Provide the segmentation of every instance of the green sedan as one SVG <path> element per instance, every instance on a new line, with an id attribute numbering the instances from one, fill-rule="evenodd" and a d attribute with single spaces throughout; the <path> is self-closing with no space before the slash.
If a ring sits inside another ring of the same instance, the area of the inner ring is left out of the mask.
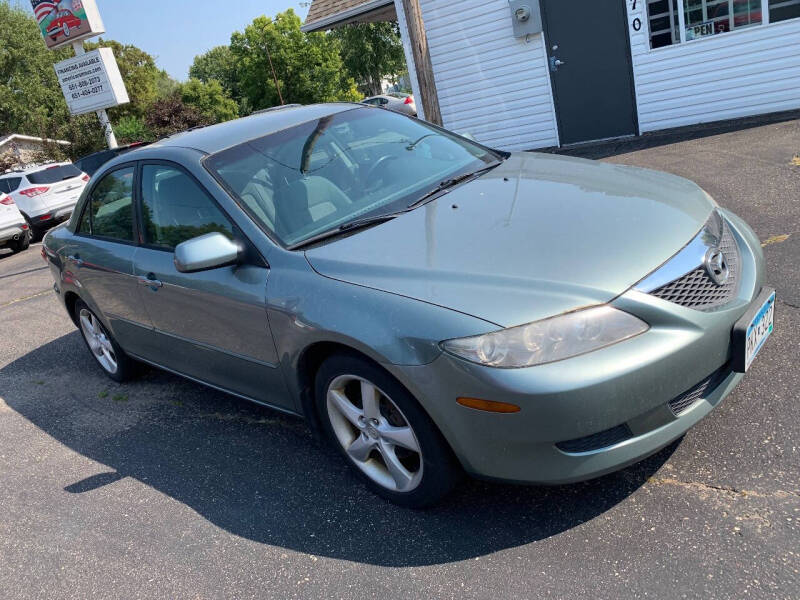
<path id="1" fill-rule="evenodd" d="M 659 172 L 543 154 L 499 152 L 414 118 L 361 105 L 326 104 L 288 107 L 180 134 L 116 157 L 93 174 L 69 222 L 46 235 L 43 251 L 55 279 L 55 288 L 100 368 L 118 382 L 133 376 L 144 362 L 272 408 L 305 417 L 313 430 L 328 439 L 372 490 L 396 503 L 415 508 L 438 502 L 464 474 L 503 481 L 548 484 L 586 480 L 629 465 L 665 447 L 712 411 L 737 385 L 772 331 L 775 293 L 764 285 L 764 259 L 754 231 L 690 181 Z"/>

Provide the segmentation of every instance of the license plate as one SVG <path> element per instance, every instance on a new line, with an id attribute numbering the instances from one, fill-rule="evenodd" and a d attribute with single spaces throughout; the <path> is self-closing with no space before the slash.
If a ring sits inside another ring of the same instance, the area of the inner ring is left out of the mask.
<path id="1" fill-rule="evenodd" d="M 734 327 L 733 340 L 733 359 L 735 370 L 739 372 L 746 372 L 758 354 L 773 331 L 776 294 L 773 289 L 764 289 L 750 309 L 737 323 Z"/>

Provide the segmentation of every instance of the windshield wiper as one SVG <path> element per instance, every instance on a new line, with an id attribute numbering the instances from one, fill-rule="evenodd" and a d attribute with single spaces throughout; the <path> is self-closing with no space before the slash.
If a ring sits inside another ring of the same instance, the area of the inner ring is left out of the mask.
<path id="1" fill-rule="evenodd" d="M 313 244 L 323 240 L 343 234 L 393 219 L 409 211 L 407 210 L 397 212 L 381 214 L 352 221 L 339 226 L 335 228 L 321 233 L 301 242 L 288 246 L 288 250 L 296 250 Z"/>
<path id="2" fill-rule="evenodd" d="M 438 185 L 408 206 L 409 211 L 416 208 L 453 188 L 457 185 L 467 180 L 475 178 L 494 168 L 499 165 L 502 161 L 497 162 L 473 172 L 467 173 L 442 181 Z"/>
<path id="3" fill-rule="evenodd" d="M 380 214 L 353 220 L 339 226 L 287 247 L 290 250 L 297 250 L 336 236 L 390 220 L 409 212 L 460 183 L 477 177 L 501 164 L 503 160 L 498 161 L 476 171 L 449 178 L 441 182 L 434 188 L 403 210 L 395 212 Z"/>

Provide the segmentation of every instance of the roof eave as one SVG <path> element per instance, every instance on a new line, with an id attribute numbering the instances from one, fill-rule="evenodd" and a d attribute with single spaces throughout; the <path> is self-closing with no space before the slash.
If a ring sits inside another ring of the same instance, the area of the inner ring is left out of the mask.
<path id="1" fill-rule="evenodd" d="M 300 30 L 307 33 L 327 30 L 337 25 L 346 23 L 359 16 L 390 5 L 394 5 L 394 0 L 371 0 L 360 5 L 322 18 L 313 22 L 303 24 Z"/>

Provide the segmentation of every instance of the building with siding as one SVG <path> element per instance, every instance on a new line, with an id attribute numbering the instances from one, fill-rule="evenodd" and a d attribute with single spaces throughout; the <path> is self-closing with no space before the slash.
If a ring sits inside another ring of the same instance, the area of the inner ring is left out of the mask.
<path id="1" fill-rule="evenodd" d="M 314 0 L 304 27 L 306 31 L 329 29 L 353 21 L 398 20 L 418 110 L 424 117 L 425 105 L 437 107 L 444 127 L 469 134 L 488 145 L 509 150 L 562 146 L 601 139 L 635 136 L 652 131 L 800 108 L 800 0 L 458 0 Z M 409 6 L 420 13 L 421 19 L 408 19 Z M 434 81 L 421 89 L 419 81 Z"/>

